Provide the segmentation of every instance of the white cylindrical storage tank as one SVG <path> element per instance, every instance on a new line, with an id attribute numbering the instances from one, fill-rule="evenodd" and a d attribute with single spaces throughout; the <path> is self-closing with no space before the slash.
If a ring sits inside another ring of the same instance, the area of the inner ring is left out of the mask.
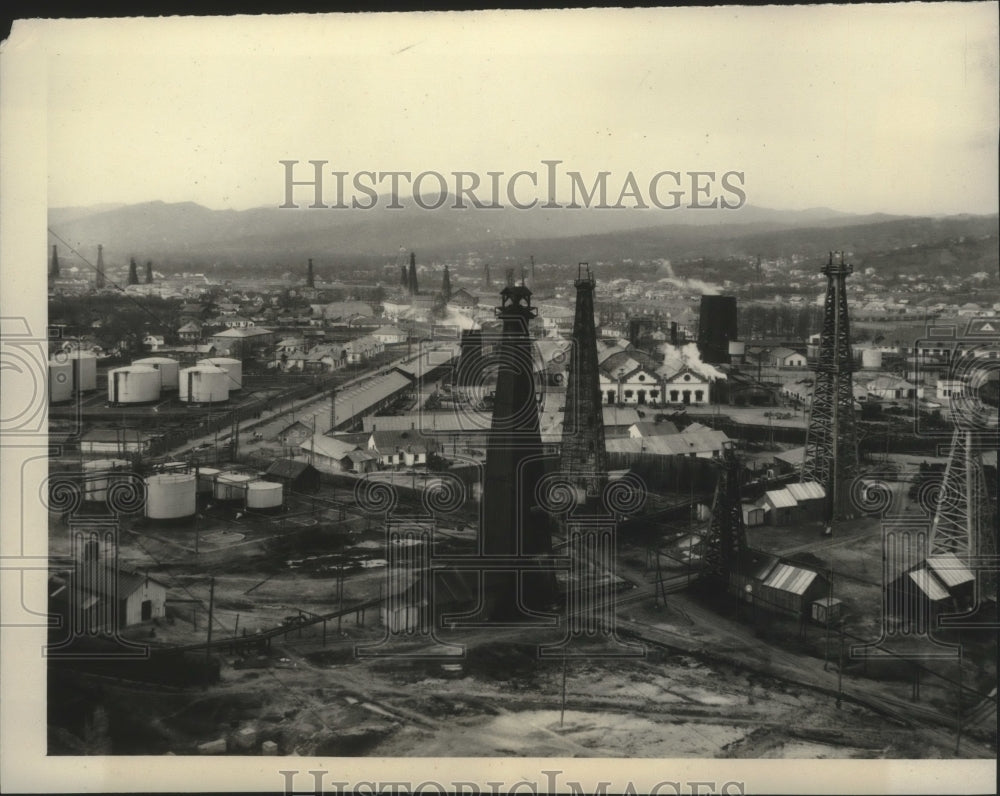
<path id="1" fill-rule="evenodd" d="M 96 501 L 106 501 L 108 486 L 121 478 L 126 478 L 130 470 L 130 464 L 127 460 L 119 459 L 86 460 L 83 464 L 83 492 L 85 500 Z"/>
<path id="2" fill-rule="evenodd" d="M 50 361 L 48 365 L 49 377 L 49 403 L 57 403 L 71 400 L 73 391 L 73 365 L 69 360 L 61 362 L 57 361 Z"/>
<path id="3" fill-rule="evenodd" d="M 149 357 L 133 361 L 132 365 L 140 365 L 154 368 L 160 372 L 161 386 L 161 390 L 177 390 L 179 385 L 179 362 L 167 357 Z"/>
<path id="4" fill-rule="evenodd" d="M 208 365 L 201 365 L 181 370 L 179 374 L 179 400 L 194 403 L 216 403 L 228 401 L 230 380 L 227 372 L 221 368 Z"/>
<path id="5" fill-rule="evenodd" d="M 882 366 L 882 352 L 874 348 L 864 348 L 861 355 L 862 363 L 862 368 L 867 369 L 880 369 Z"/>
<path id="6" fill-rule="evenodd" d="M 235 473 L 222 473 L 215 479 L 214 497 L 218 500 L 227 501 L 244 500 L 244 497 L 247 485 L 253 480 L 252 476 Z"/>
<path id="7" fill-rule="evenodd" d="M 214 493 L 215 480 L 220 475 L 220 470 L 212 467 L 199 467 L 197 473 L 197 491 L 200 493 Z"/>
<path id="8" fill-rule="evenodd" d="M 745 354 L 745 342 L 741 341 L 730 341 L 728 344 L 728 353 L 732 361 L 742 362 Z"/>
<path id="9" fill-rule="evenodd" d="M 66 357 L 72 364 L 74 389 L 81 392 L 97 390 L 97 357 L 89 351 L 72 351 Z"/>
<path id="10" fill-rule="evenodd" d="M 158 371 L 151 367 L 140 365 L 133 365 L 114 369 L 108 372 L 108 401 L 113 404 L 138 404 L 158 401 L 160 397 L 160 375 Z"/>
<path id="11" fill-rule="evenodd" d="M 280 508 L 283 503 L 283 484 L 265 481 L 256 481 L 248 485 L 246 493 L 246 508 L 257 510 L 268 510 Z"/>
<path id="12" fill-rule="evenodd" d="M 221 368 L 226 371 L 229 376 L 229 390 L 233 391 L 242 389 L 242 361 L 237 359 L 222 357 L 205 358 L 198 361 L 197 365 L 202 366 L 213 366 Z"/>
<path id="13" fill-rule="evenodd" d="M 196 506 L 196 479 L 193 474 L 181 473 L 165 473 L 151 476 L 145 480 L 146 488 L 145 517 L 154 520 L 174 520 L 188 518 L 195 514 Z"/>

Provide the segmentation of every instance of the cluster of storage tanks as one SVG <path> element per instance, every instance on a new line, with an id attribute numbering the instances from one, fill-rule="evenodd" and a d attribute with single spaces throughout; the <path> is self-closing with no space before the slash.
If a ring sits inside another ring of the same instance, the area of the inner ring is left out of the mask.
<path id="1" fill-rule="evenodd" d="M 194 517 L 199 496 L 205 501 L 236 504 L 245 509 L 263 512 L 280 510 L 284 503 L 284 487 L 280 483 L 265 481 L 254 475 L 221 471 L 215 468 L 204 467 L 191 470 L 181 463 L 177 469 L 169 469 L 169 464 L 164 472 L 149 476 L 146 480 L 146 517 L 151 520 L 164 521 L 181 521 Z"/>
<path id="2" fill-rule="evenodd" d="M 179 376 L 179 397 L 182 402 L 204 404 L 210 404 L 228 401 L 231 392 L 242 389 L 242 364 L 240 360 L 220 357 L 200 360 L 195 366 L 181 370 Z"/>
<path id="3" fill-rule="evenodd" d="M 74 394 L 97 390 L 97 357 L 88 351 L 74 351 L 67 354 L 61 353 L 53 357 L 48 364 L 49 399 L 51 403 L 58 403 L 70 400 Z"/>
<path id="4" fill-rule="evenodd" d="M 177 360 L 161 356 L 152 356 L 136 360 L 130 365 L 109 370 L 107 378 L 108 402 L 113 405 L 138 405 L 156 402 L 163 398 L 164 393 L 176 392 L 182 403 L 211 404 L 229 401 L 231 392 L 242 390 L 242 364 L 240 360 L 222 357 L 200 359 L 195 366 L 182 369 Z M 49 363 L 48 389 L 50 404 L 70 401 L 74 394 L 97 390 L 97 358 L 93 353 L 80 351 L 54 356 Z"/>

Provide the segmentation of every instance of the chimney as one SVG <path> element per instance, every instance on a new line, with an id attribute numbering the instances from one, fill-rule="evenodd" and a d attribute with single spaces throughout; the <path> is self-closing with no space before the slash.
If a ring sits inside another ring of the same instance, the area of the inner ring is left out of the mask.
<path id="1" fill-rule="evenodd" d="M 671 322 L 670 327 L 670 339 L 671 345 L 678 346 L 678 328 L 676 322 Z"/>

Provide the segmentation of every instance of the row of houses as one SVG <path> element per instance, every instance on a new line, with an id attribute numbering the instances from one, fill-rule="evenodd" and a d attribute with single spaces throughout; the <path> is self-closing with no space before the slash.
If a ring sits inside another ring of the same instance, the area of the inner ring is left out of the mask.
<path id="1" fill-rule="evenodd" d="M 791 483 L 783 488 L 766 491 L 757 501 L 744 503 L 742 507 L 744 523 L 747 527 L 766 525 L 777 526 L 784 526 L 802 522 L 816 521 L 823 519 L 826 502 L 826 493 L 823 486 L 814 482 Z M 704 516 L 709 510 L 707 506 L 701 509 Z"/>

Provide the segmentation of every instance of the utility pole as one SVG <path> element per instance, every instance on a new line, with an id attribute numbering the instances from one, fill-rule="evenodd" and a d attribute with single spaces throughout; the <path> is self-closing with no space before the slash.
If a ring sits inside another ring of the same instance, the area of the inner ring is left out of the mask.
<path id="1" fill-rule="evenodd" d="M 963 728 L 963 721 L 961 699 L 962 701 L 962 663 L 963 659 L 962 652 L 962 645 L 959 643 L 958 664 L 958 678 L 956 704 L 957 724 L 957 729 L 955 755 L 959 754 L 961 740 Z"/>
<path id="2" fill-rule="evenodd" d="M 210 584 L 209 609 L 207 634 L 206 653 L 206 660 L 210 659 L 211 649 L 212 634 L 213 624 L 214 602 L 214 577 L 211 577 Z"/>
<path id="3" fill-rule="evenodd" d="M 839 623 L 839 640 L 840 642 L 838 664 L 838 687 L 836 703 L 836 707 L 839 711 L 842 701 L 842 685 L 844 642 L 844 622 L 842 616 Z"/>
<path id="4" fill-rule="evenodd" d="M 831 605 L 828 599 L 825 620 L 826 618 L 824 666 L 824 671 L 828 671 L 828 667 L 830 650 L 830 635 Z M 828 577 L 830 585 L 829 596 L 832 600 L 833 594 L 833 571 L 831 566 Z"/>
<path id="5" fill-rule="evenodd" d="M 561 702 L 560 727 L 563 726 L 566 701 L 567 666 L 568 656 L 563 655 L 562 676 L 562 695 Z"/>
<path id="6" fill-rule="evenodd" d="M 343 567 L 342 565 L 338 567 L 338 622 L 337 631 L 339 636 L 341 633 L 343 610 L 343 590 L 344 582 Z"/>

